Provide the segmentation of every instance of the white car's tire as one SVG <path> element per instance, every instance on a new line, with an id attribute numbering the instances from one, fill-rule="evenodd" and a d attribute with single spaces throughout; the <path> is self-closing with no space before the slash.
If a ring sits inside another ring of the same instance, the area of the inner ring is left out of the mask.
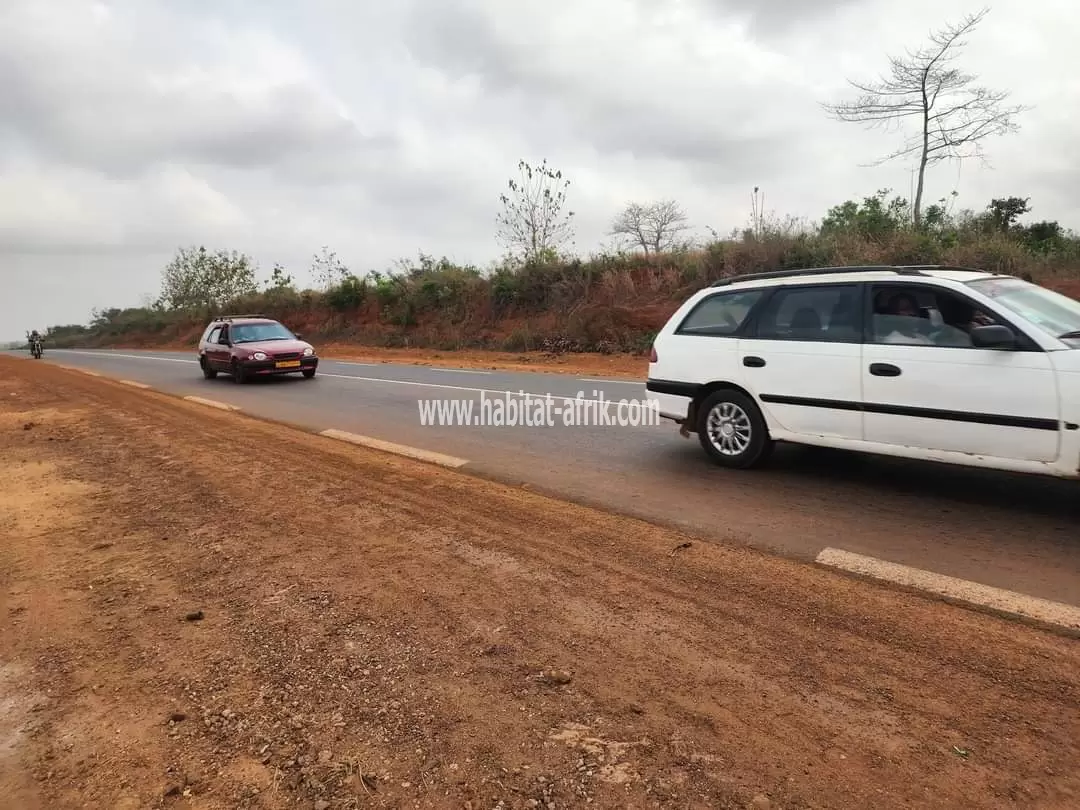
<path id="1" fill-rule="evenodd" d="M 771 453 L 774 444 L 760 410 L 751 398 L 739 391 L 731 389 L 723 389 L 709 394 L 698 406 L 696 411 L 697 433 L 703 449 L 716 464 L 729 468 L 746 469 L 762 464 Z"/>

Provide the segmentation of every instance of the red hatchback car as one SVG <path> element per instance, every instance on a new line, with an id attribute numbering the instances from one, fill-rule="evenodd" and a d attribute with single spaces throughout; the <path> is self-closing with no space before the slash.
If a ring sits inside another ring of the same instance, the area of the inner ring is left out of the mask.
<path id="1" fill-rule="evenodd" d="M 198 347 L 198 360 L 205 378 L 214 379 L 219 372 L 231 375 L 235 383 L 244 383 L 251 377 L 295 373 L 299 372 L 306 378 L 314 378 L 318 364 L 318 358 L 313 347 L 277 321 L 260 315 L 222 317 L 211 322 L 202 335 Z"/>

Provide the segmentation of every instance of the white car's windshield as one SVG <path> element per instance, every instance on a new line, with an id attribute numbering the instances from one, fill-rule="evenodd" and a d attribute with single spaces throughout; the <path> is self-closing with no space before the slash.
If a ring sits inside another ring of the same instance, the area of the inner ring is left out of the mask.
<path id="1" fill-rule="evenodd" d="M 969 286 L 992 299 L 998 304 L 1051 334 L 1073 344 L 1080 345 L 1080 301 L 1023 280 L 1011 278 L 987 278 L 968 282 Z"/>

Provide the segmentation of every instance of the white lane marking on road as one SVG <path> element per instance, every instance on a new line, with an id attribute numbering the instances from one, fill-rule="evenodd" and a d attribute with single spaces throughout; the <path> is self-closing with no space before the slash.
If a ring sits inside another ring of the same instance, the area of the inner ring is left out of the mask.
<path id="1" fill-rule="evenodd" d="M 123 358 L 128 359 L 149 360 L 196 364 L 199 361 L 180 358 L 171 358 L 148 355 L 140 355 L 124 354 L 113 352 L 104 352 L 85 350 L 53 350 L 57 352 L 64 352 L 78 356 L 82 355 Z"/>
<path id="2" fill-rule="evenodd" d="M 494 389 L 462 386 L 385 378 L 377 378 L 353 375 L 347 375 L 319 372 L 320 377 L 350 380 L 360 382 L 371 382 L 449 390 L 501 395 L 508 395 L 517 397 L 546 398 L 549 394 L 503 389 Z M 74 354 L 89 354 L 136 359 L 197 364 L 197 361 L 177 358 L 168 358 L 153 356 L 120 354 L 105 352 L 73 351 Z M 602 400 L 582 397 L 581 402 L 603 404 L 608 407 L 616 402 L 612 400 Z M 553 399 L 563 400 L 568 399 L 574 400 L 578 398 L 557 394 L 550 394 Z"/>
<path id="3" fill-rule="evenodd" d="M 139 382 L 130 380 L 122 380 L 124 379 L 118 381 L 125 385 L 141 389 L 148 389 L 151 387 L 144 383 Z"/>
<path id="4" fill-rule="evenodd" d="M 77 370 L 86 375 L 96 377 L 100 377 L 102 376 L 99 372 L 92 370 L 84 368 L 78 368 Z"/>
<path id="5" fill-rule="evenodd" d="M 586 382 L 592 382 L 608 384 L 619 384 L 628 385 L 643 386 L 644 382 L 639 381 L 623 380 L 600 379 L 588 378 L 579 378 L 579 381 Z"/>
<path id="6" fill-rule="evenodd" d="M 566 400 L 577 401 L 578 398 L 559 394 L 541 394 L 533 392 L 504 390 L 431 383 L 412 381 L 322 373 L 320 376 L 355 381 L 382 383 L 478 393 L 527 397 L 534 399 L 544 399 L 550 395 L 553 400 Z M 609 407 L 618 401 L 607 399 L 603 400 L 587 398 L 581 398 L 580 402 L 602 404 Z"/>
<path id="7" fill-rule="evenodd" d="M 322 430 L 319 435 L 330 438 L 348 442 L 354 444 L 452 468 L 458 468 L 467 464 L 468 460 L 409 446 L 393 443 L 374 438 L 335 429 Z"/>
<path id="8" fill-rule="evenodd" d="M 183 399 L 188 401 L 223 410 L 230 411 L 237 411 L 241 409 L 237 406 L 196 396 L 184 396 Z"/>
<path id="9" fill-rule="evenodd" d="M 815 558 L 819 564 L 930 592 L 938 595 L 1075 630 L 1080 630 L 1080 607 L 1043 599 L 966 580 L 951 577 L 834 548 L 825 548 Z"/>
<path id="10" fill-rule="evenodd" d="M 435 371 L 456 373 L 475 374 L 479 374 L 483 375 L 490 374 L 493 372 L 486 370 L 460 369 L 456 368 L 434 367 L 427 367 Z"/>

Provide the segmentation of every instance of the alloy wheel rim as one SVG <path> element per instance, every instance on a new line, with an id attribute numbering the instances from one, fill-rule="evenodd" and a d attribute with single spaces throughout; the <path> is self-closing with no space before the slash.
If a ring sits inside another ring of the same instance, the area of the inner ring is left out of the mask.
<path id="1" fill-rule="evenodd" d="M 746 411 L 737 404 L 730 402 L 718 403 L 710 412 L 707 421 L 707 436 L 712 446 L 721 454 L 727 456 L 738 456 L 747 450 L 752 440 L 752 424 Z"/>

